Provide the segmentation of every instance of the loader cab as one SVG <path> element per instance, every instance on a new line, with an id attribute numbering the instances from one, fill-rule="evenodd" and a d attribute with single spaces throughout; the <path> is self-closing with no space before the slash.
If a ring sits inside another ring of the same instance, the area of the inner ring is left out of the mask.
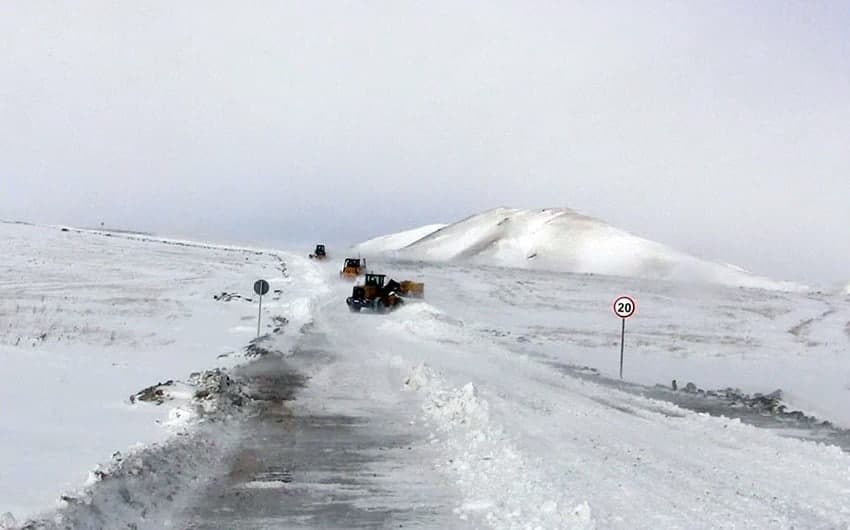
<path id="1" fill-rule="evenodd" d="M 372 274 L 370 273 L 365 275 L 364 284 L 366 286 L 371 286 L 379 288 L 383 288 L 386 275 L 382 274 Z"/>
<path id="2" fill-rule="evenodd" d="M 344 269 L 352 268 L 359 269 L 361 266 L 360 262 L 362 261 L 358 258 L 346 258 L 345 262 L 344 263 Z"/>

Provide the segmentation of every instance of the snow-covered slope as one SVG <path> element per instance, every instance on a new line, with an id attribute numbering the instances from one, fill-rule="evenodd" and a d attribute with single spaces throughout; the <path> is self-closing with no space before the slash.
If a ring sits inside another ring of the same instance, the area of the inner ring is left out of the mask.
<path id="1" fill-rule="evenodd" d="M 382 253 L 387 251 L 396 250 L 408 246 L 422 238 L 427 236 L 438 230 L 448 225 L 442 224 L 431 224 L 417 228 L 400 232 L 373 238 L 353 246 L 352 248 L 357 251 L 365 254 Z"/>
<path id="2" fill-rule="evenodd" d="M 475 262 L 503 266 L 581 273 L 589 273 L 773 289 L 800 290 L 801 286 L 788 282 L 781 282 L 758 276 L 735 266 L 707 261 L 665 245 L 636 236 L 598 220 L 565 208 L 534 210 L 501 207 L 487 211 L 435 230 L 406 245 L 399 244 L 411 238 L 394 235 L 377 238 L 355 247 L 366 253 L 385 253 L 392 251 L 399 257 L 431 261 L 471 260 Z M 419 231 L 426 232 L 427 226 Z"/>

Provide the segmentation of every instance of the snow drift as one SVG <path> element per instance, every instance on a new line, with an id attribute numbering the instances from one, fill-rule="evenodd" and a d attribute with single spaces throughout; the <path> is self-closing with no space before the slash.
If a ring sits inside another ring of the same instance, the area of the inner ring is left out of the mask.
<path id="1" fill-rule="evenodd" d="M 802 286 L 789 282 L 776 281 L 756 275 L 735 266 L 707 261 L 665 245 L 639 237 L 614 227 L 602 221 L 565 208 L 535 210 L 500 207 L 484 212 L 446 226 L 426 227 L 376 238 L 357 245 L 353 249 L 366 254 L 391 254 L 400 258 L 433 261 L 467 260 L 491 265 L 580 273 L 588 273 L 728 285 L 783 290 L 802 290 Z"/>

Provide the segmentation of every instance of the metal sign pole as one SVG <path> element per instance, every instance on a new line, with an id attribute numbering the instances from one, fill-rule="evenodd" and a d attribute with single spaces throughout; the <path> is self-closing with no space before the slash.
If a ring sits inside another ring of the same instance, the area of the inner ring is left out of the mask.
<path id="1" fill-rule="evenodd" d="M 259 297 L 258 323 L 257 326 L 257 337 L 259 337 L 261 332 L 262 299 L 263 295 L 268 293 L 270 288 L 268 282 L 264 280 L 260 279 L 254 283 L 254 291 Z"/>
<path id="2" fill-rule="evenodd" d="M 626 318 L 622 318 L 621 340 L 620 357 L 619 375 L 621 380 L 623 379 L 623 369 L 624 347 L 624 342 L 625 326 Z"/>
<path id="3" fill-rule="evenodd" d="M 262 302 L 262 295 L 259 295 L 259 305 L 258 316 L 257 337 L 261 336 L 260 335 L 261 327 Z"/>

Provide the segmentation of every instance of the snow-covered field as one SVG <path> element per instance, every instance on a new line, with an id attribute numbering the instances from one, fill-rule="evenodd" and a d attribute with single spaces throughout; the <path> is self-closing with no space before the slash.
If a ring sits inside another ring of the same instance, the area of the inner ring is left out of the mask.
<path id="1" fill-rule="evenodd" d="M 453 329 L 461 337 L 475 336 L 475 341 L 493 342 L 516 354 L 547 362 L 592 367 L 608 377 L 618 377 L 620 321 L 612 312 L 612 300 L 624 293 L 637 299 L 637 314 L 627 321 L 624 372 L 626 379 L 649 385 L 693 382 L 703 389 L 740 388 L 748 392 L 767 393 L 781 388 L 787 404 L 850 429 L 850 328 L 850 300 L 844 295 L 733 288 L 622 278 L 461 265 L 399 262 L 386 266 L 401 275 L 425 278 L 429 302 L 464 324 Z"/>
<path id="2" fill-rule="evenodd" d="M 285 279 L 275 255 L 235 249 L 191 247 L 22 226 L 0 225 L 11 260 L 3 280 L 3 355 L 6 360 L 4 403 L 20 402 L 20 410 L 3 408 L 1 511 L 12 510 L 18 517 L 51 506 L 58 492 L 81 485 L 86 471 L 134 442 L 161 441 L 169 431 L 153 423 L 166 421 L 168 406 L 130 405 L 126 396 L 156 382 L 243 359 L 240 353 L 254 334 L 254 304 L 237 299 L 225 303 L 212 298 L 223 291 L 250 296 L 250 283 L 264 275 L 282 292 L 279 300 L 269 300 L 269 312 L 290 319 L 283 334 L 272 334 L 262 346 L 279 351 L 302 350 L 293 361 L 310 379 L 296 401 L 295 413 L 342 415 L 409 426 L 411 454 L 426 459 L 428 488 L 411 488 L 401 472 L 422 465 L 405 456 L 404 464 L 373 471 L 389 494 L 381 503 L 424 494 L 448 499 L 453 528 L 846 528 L 850 521 L 850 456 L 837 447 L 789 437 L 780 429 L 764 429 L 733 419 L 697 413 L 610 383 L 617 373 L 620 322 L 611 312 L 611 301 L 621 293 L 635 296 L 639 309 L 626 328 L 625 379 L 646 385 L 694 382 L 701 388 L 739 387 L 749 393 L 783 389 L 785 405 L 850 428 L 850 358 L 850 301 L 843 295 L 747 289 L 457 263 L 372 260 L 369 267 L 397 278 L 426 281 L 426 297 L 388 315 L 353 314 L 344 305 L 352 284 L 337 279 L 338 263 L 316 263 L 282 252 L 288 271 Z M 208 425 L 186 421 L 187 437 L 200 437 L 199 448 L 231 443 Z M 153 517 L 132 522 L 139 528 L 158 528 Z M 285 483 L 262 484 L 283 490 L 275 502 L 286 503 Z M 181 472 L 162 462 L 159 476 Z M 187 488 L 200 486 L 190 480 L 181 482 Z"/>
<path id="3" fill-rule="evenodd" d="M 225 291 L 251 297 L 254 279 L 267 277 L 273 289 L 293 290 L 276 253 L 169 241 L 164 242 L 126 234 L 106 234 L 2 223 L 0 227 L 0 253 L 3 257 L 0 281 L 0 356 L 2 363 L 0 442 L 0 513 L 11 512 L 20 518 L 55 505 L 61 493 L 79 488 L 97 463 L 106 462 L 115 451 L 125 452 L 131 445 L 163 441 L 191 418 L 192 411 L 129 403 L 129 397 L 144 388 L 171 379 L 187 381 L 192 372 L 231 364 L 242 358 L 241 351 L 256 334 L 256 305 L 243 300 L 221 301 L 213 298 Z M 268 297 L 265 310 L 287 313 L 294 328 L 310 313 L 307 295 L 278 300 Z"/>

